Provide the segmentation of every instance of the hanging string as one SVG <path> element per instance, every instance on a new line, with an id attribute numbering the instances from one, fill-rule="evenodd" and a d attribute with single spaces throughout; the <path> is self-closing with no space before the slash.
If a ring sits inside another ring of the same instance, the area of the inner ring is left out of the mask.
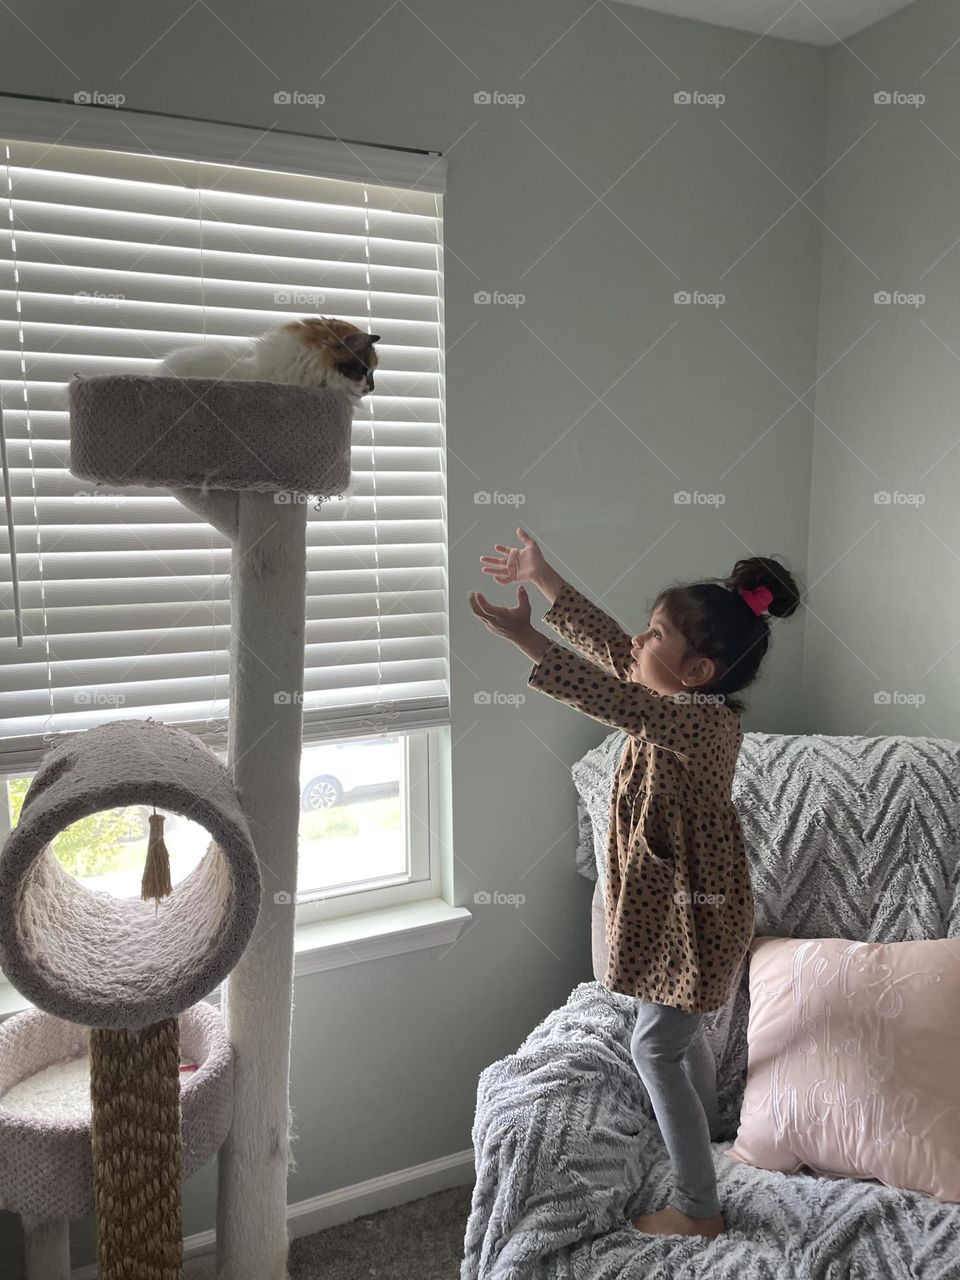
<path id="1" fill-rule="evenodd" d="M 438 340 L 437 345 L 438 377 L 438 415 L 440 427 L 441 442 L 437 447 L 438 464 L 440 475 L 440 491 L 444 496 L 448 493 L 446 452 L 442 442 L 446 439 L 445 346 L 439 335 L 443 334 L 444 320 L 444 295 L 443 262 L 439 229 L 442 224 L 442 196 L 438 193 L 433 194 L 437 232 L 434 242 L 437 280 L 436 303 Z M 445 615 L 449 617 L 449 567 L 445 564 L 443 578 L 446 589 Z M 446 660 L 447 672 L 445 697 L 449 701 L 449 634 L 446 638 Z M 444 544 L 441 548 L 442 555 L 447 550 Z"/>
<path id="2" fill-rule="evenodd" d="M 229 712 L 229 707 L 218 716 L 215 712 L 216 703 L 223 700 L 217 698 L 217 609 L 215 548 L 214 543 L 215 529 L 208 521 L 207 528 L 210 553 L 210 649 L 213 689 L 205 728 L 216 735 Z M 204 183 L 204 164 L 198 159 L 195 163 L 195 178 L 197 189 L 197 211 L 199 235 L 201 327 L 202 339 L 207 340 L 205 247 L 205 229 L 203 209 Z"/>
<path id="3" fill-rule="evenodd" d="M 3 478 L 6 514 L 13 600 L 18 649 L 23 646 L 23 635 L 14 519 L 12 503 L 4 421 L 4 410 L 0 405 L 0 463 Z"/>
<path id="4" fill-rule="evenodd" d="M 382 645 L 382 595 L 379 528 L 375 435 L 376 415 L 371 395 L 370 401 L 371 465 L 373 489 L 374 529 L 374 551 L 376 564 L 377 652 L 377 690 L 373 710 L 381 709 L 383 668 Z M 373 333 L 371 276 L 369 193 L 368 186 L 363 187 L 364 204 L 367 299 L 367 331 Z"/>
<path id="5" fill-rule="evenodd" d="M 7 183 L 8 212 L 11 240 L 11 257 L 13 266 L 22 389 L 24 404 L 28 455 L 31 479 L 34 523 L 36 535 L 38 575 L 49 707 L 44 737 L 53 730 L 54 718 L 52 666 L 48 631 L 42 545 L 37 493 L 37 483 L 28 388 L 25 341 L 17 243 L 15 229 L 10 147 L 8 142 L 5 146 L 5 168 Z M 2 445 L 2 464 L 16 623 L 18 648 L 23 646 L 23 635 L 15 538 L 15 523 L 13 514 L 5 436 L 2 417 L 0 413 L 0 441 Z"/>
<path id="6" fill-rule="evenodd" d="M 0 406 L 0 461 L 2 465 L 14 609 L 18 648 L 23 647 L 23 635 L 14 519 L 7 452 L 3 410 Z M 8 208 L 8 218 L 10 226 L 11 250 L 16 298 L 16 306 L 21 353 L 21 372 L 24 379 L 24 397 L 26 400 L 25 367 L 23 357 L 23 342 L 21 304 L 19 292 L 19 269 L 13 211 L 12 176 L 10 170 L 10 147 L 6 145 L 5 150 Z"/>

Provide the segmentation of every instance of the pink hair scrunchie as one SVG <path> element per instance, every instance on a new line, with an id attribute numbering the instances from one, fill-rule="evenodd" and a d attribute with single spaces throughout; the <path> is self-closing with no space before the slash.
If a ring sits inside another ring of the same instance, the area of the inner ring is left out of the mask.
<path id="1" fill-rule="evenodd" d="M 766 611 L 774 596 L 768 587 L 761 585 L 753 589 L 741 589 L 738 593 L 749 606 L 755 615 L 759 616 Z"/>

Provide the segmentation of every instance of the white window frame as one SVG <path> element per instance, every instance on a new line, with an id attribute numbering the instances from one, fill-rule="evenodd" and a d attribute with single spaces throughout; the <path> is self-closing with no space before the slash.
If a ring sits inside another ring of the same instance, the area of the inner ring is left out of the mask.
<path id="1" fill-rule="evenodd" d="M 358 880 L 343 888 L 329 891 L 307 890 L 298 885 L 297 924 L 309 924 L 354 914 L 359 910 L 374 911 L 411 901 L 441 896 L 441 885 L 437 859 L 433 855 L 433 838 L 439 830 L 440 817 L 438 788 L 441 784 L 438 767 L 439 749 L 437 738 L 443 729 L 414 729 L 401 735 L 402 783 L 406 783 L 406 793 L 401 791 L 402 826 L 401 831 L 408 869 L 393 876 Z M 5 840 L 11 829 L 5 786 L 0 798 L 0 845 Z M 14 770 L 0 773 L 4 785 L 12 778 L 32 777 L 35 771 Z"/>
<path id="2" fill-rule="evenodd" d="M 407 783 L 406 793 L 401 789 L 402 832 L 408 865 L 407 871 L 396 876 L 360 882 L 341 890 L 301 899 L 299 889 L 296 913 L 297 924 L 310 924 L 355 914 L 359 911 L 373 911 L 411 901 L 442 896 L 437 861 L 433 854 L 431 837 L 438 829 L 437 778 L 431 778 L 431 760 L 437 757 L 436 730 L 413 730 L 402 735 L 401 749 L 403 781 Z"/>

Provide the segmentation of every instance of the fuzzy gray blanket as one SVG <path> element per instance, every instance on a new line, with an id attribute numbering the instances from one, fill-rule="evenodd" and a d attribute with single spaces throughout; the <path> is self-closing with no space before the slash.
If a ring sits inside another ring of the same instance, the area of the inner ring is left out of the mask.
<path id="1" fill-rule="evenodd" d="M 723 1154 L 735 1137 L 746 1072 L 748 997 L 747 968 L 729 1005 L 704 1017 L 716 1058 L 724 1139 L 712 1145 L 727 1232 L 716 1240 L 639 1234 L 628 1219 L 666 1203 L 672 1184 L 669 1160 L 629 1050 L 635 1003 L 592 982 L 583 983 L 510 1054 L 480 1073 L 473 1135 L 476 1177 L 460 1280 L 645 1280 L 649 1277 L 734 1277 L 738 1280 L 888 1280 L 960 1278 L 960 1206 L 867 1180 L 765 1171 L 730 1160 Z M 883 941 L 960 936 L 960 743 L 932 738 L 804 736 L 745 734 L 732 795 L 744 827 L 757 913 L 756 934 Z M 609 797 L 624 735 L 617 731 L 573 766 L 580 804 L 579 869 L 594 879 L 605 842 Z"/>

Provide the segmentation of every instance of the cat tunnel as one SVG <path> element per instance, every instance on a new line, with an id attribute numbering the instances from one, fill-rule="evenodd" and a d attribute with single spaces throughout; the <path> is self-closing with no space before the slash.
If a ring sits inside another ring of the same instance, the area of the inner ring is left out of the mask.
<path id="1" fill-rule="evenodd" d="M 0 960 L 12 983 L 45 1014 L 90 1028 L 94 1177 L 97 1163 L 97 1098 L 135 1095 L 132 1079 L 150 1076 L 168 1084 L 166 1105 L 154 1110 L 154 1128 L 169 1114 L 177 1072 L 179 1020 L 222 980 L 221 1014 L 234 1055 L 232 1121 L 218 1156 L 216 1270 L 218 1280 L 286 1280 L 286 1185 L 290 1156 L 289 1073 L 299 816 L 306 575 L 306 495 L 329 498 L 349 483 L 352 412 L 347 397 L 333 391 L 259 382 L 117 375 L 76 379 L 70 386 L 71 473 L 99 484 L 163 486 L 231 541 L 230 699 L 226 771 L 198 737 L 152 720 L 110 722 L 60 740 L 45 759 L 0 856 Z M 93 895 L 64 872 L 47 847 L 58 831 L 81 815 L 127 804 L 151 804 L 185 814 L 205 826 L 213 839 L 198 867 L 156 902 Z M 148 1226 L 165 1245 L 133 1270 L 128 1257 L 140 1242 L 115 1238 L 114 1219 L 130 1220 L 131 1203 L 120 1187 L 97 1199 L 99 1280 L 180 1280 L 182 1261 L 178 1174 L 175 1199 L 160 1203 Z M 113 1135 L 105 1150 L 105 1167 L 120 1167 L 136 1147 L 170 1141 L 141 1118 L 136 1138 Z M 94 1061 L 94 1036 L 112 1037 Z M 0 1146 L 6 1112 L 0 1095 Z"/>
<path id="2" fill-rule="evenodd" d="M 260 899 L 259 871 L 250 833 L 227 772 L 214 753 L 197 738 L 173 726 L 147 720 L 113 721 L 62 739 L 48 751 L 27 792 L 16 828 L 9 834 L 0 859 L 0 955 L 7 978 L 38 1008 L 87 1027 L 135 1030 L 177 1015 L 212 991 L 236 964 L 254 930 Z M 63 869 L 48 846 L 57 834 L 90 814 L 134 804 L 151 805 L 186 815 L 214 836 L 198 866 L 159 903 L 92 892 Z"/>

